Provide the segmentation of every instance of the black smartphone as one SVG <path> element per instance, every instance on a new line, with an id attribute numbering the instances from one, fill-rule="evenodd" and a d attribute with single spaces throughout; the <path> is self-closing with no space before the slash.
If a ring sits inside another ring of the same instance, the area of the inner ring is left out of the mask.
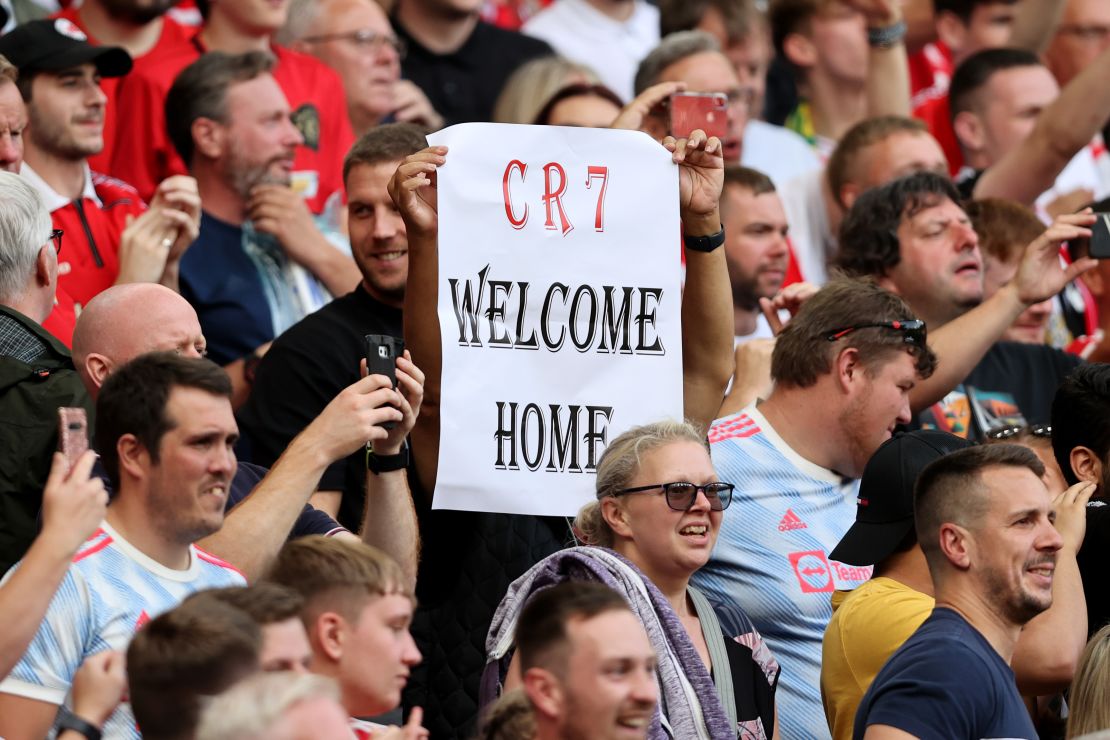
<path id="1" fill-rule="evenodd" d="M 88 449 L 88 423 L 85 409 L 80 407 L 58 407 L 58 448 L 65 458 L 67 476 L 78 460 Z"/>
<path id="2" fill-rule="evenodd" d="M 1089 253 L 1091 257 L 1099 259 L 1105 259 L 1110 258 L 1110 213 L 1095 213 L 1096 221 L 1091 227 L 1092 235 L 1090 241 Z"/>
<path id="3" fill-rule="evenodd" d="M 366 360 L 368 374 L 379 374 L 387 376 L 390 380 L 393 388 L 397 388 L 396 369 L 396 359 L 404 354 L 404 342 L 401 338 L 385 335 L 365 335 L 366 347 Z M 384 429 L 392 429 L 396 426 L 396 422 L 391 421 L 381 424 Z"/>

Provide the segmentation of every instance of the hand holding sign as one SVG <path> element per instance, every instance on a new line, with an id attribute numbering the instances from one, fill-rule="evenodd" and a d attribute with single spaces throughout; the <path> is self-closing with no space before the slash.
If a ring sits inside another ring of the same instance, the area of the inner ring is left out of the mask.
<path id="1" fill-rule="evenodd" d="M 707 137 L 701 129 L 693 131 L 688 139 L 677 139 L 669 135 L 663 141 L 663 146 L 673 154 L 672 159 L 679 167 L 680 203 L 680 216 L 684 225 L 684 231 L 689 235 L 710 235 L 720 230 L 719 206 L 724 180 L 724 164 L 720 140 L 716 137 Z"/>
<path id="2" fill-rule="evenodd" d="M 406 158 L 390 180 L 388 191 L 393 201 L 397 206 L 405 223 L 409 237 L 420 236 L 436 238 L 438 229 L 436 178 L 436 168 L 446 162 L 447 146 L 432 146 Z"/>

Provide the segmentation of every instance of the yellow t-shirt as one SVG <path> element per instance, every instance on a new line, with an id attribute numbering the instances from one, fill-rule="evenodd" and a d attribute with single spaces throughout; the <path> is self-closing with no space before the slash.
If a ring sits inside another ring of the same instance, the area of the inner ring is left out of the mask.
<path id="1" fill-rule="evenodd" d="M 881 668 L 893 653 L 910 637 L 932 612 L 935 602 L 933 598 L 887 577 L 875 577 L 850 592 L 836 591 L 832 597 L 833 615 L 825 633 L 822 653 L 821 690 L 825 713 L 834 740 L 851 740 L 855 716 L 863 696 Z"/>

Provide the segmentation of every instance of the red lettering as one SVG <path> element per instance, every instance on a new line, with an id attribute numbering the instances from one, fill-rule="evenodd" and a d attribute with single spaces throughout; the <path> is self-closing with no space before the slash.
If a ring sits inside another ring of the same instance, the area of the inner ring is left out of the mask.
<path id="1" fill-rule="evenodd" d="M 604 200 L 606 192 L 608 175 L 608 168 L 604 166 L 594 166 L 592 165 L 588 167 L 588 174 L 586 182 L 587 189 L 591 189 L 593 178 L 601 178 L 601 185 L 598 195 L 594 227 L 596 232 L 600 232 L 604 231 Z"/>
<path id="2" fill-rule="evenodd" d="M 518 160 L 511 160 L 504 171 L 503 180 L 503 191 L 504 205 L 507 217 L 513 228 L 519 230 L 523 228 L 527 222 L 528 218 L 528 205 L 525 204 L 522 218 L 516 218 L 512 204 L 509 179 L 514 169 L 519 171 L 522 182 L 526 175 L 527 165 Z M 550 209 L 549 211 L 549 222 L 550 220 Z"/>
<path id="3" fill-rule="evenodd" d="M 567 188 L 567 178 L 564 168 L 556 162 L 550 162 L 544 166 L 545 182 L 545 191 L 542 197 L 545 206 L 546 214 L 545 228 L 552 230 L 556 229 L 554 222 L 552 204 L 557 208 L 561 225 L 561 231 L 564 236 L 573 229 L 573 225 L 568 218 L 561 203 L 561 199 Z M 553 172 L 558 174 L 558 188 L 553 188 Z"/>

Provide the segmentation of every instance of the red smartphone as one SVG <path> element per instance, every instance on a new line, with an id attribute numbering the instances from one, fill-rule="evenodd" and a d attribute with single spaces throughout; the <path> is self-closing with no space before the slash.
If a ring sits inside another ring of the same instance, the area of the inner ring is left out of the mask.
<path id="1" fill-rule="evenodd" d="M 58 438 L 58 448 L 65 458 L 67 476 L 78 460 L 88 449 L 88 423 L 85 409 L 80 407 L 59 407 L 58 412 L 59 421 Z"/>
<path id="2" fill-rule="evenodd" d="M 728 97 L 723 93 L 676 93 L 670 97 L 670 133 L 677 138 L 686 137 L 696 129 L 701 129 L 710 137 L 715 136 L 723 140 L 726 136 L 728 124 Z"/>

